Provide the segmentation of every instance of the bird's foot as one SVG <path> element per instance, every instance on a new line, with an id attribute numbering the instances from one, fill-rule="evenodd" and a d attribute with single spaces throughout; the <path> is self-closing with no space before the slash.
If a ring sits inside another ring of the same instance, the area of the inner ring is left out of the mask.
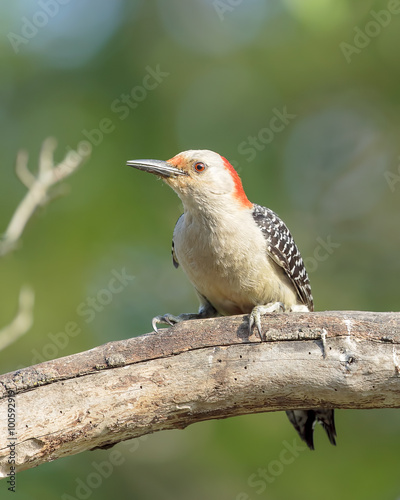
<path id="1" fill-rule="evenodd" d="M 265 339 L 262 334 L 261 325 L 261 315 L 266 313 L 283 312 L 285 311 L 285 305 L 281 302 L 273 302 L 275 303 L 270 303 L 266 305 L 259 305 L 254 307 L 249 316 L 249 330 L 251 335 L 254 324 L 255 325 L 261 340 L 262 341 L 266 340 Z"/>
<path id="2" fill-rule="evenodd" d="M 180 321 L 179 317 L 175 316 L 171 314 L 167 313 L 168 314 L 156 316 L 152 319 L 152 323 L 153 331 L 157 333 L 158 331 L 157 324 L 164 324 L 172 326 Z"/>
<path id="3" fill-rule="evenodd" d="M 167 325 L 172 326 L 180 322 L 193 319 L 198 319 L 202 317 L 199 313 L 184 313 L 177 316 L 168 313 L 166 314 L 157 316 L 152 319 L 152 325 L 154 332 L 158 332 L 157 324 L 163 324 Z"/>

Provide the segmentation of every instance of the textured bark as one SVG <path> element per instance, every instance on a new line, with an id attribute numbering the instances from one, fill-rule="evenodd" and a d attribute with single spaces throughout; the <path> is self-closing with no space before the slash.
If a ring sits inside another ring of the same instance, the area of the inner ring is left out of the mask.
<path id="1" fill-rule="evenodd" d="M 13 390 L 16 406 L 16 470 L 20 471 L 57 458 L 108 445 L 164 429 L 182 429 L 194 422 L 250 413 L 318 407 L 351 408 L 400 408 L 400 313 L 331 312 L 272 314 L 263 317 L 265 343 L 254 333 L 249 337 L 246 315 L 185 322 L 160 332 L 106 344 L 84 352 L 47 362 L 0 376 L 0 476 L 9 474 L 9 439 L 7 425 L 8 393 Z"/>

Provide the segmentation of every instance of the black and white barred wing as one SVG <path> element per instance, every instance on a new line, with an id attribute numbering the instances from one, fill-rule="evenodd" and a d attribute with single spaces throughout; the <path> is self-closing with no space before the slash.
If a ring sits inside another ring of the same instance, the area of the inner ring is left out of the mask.
<path id="1" fill-rule="evenodd" d="M 308 275 L 303 260 L 296 244 L 289 230 L 282 220 L 270 209 L 254 204 L 253 209 L 253 218 L 263 233 L 267 241 L 267 248 L 270 255 L 273 260 L 284 269 L 286 273 L 291 280 L 303 304 L 307 306 L 310 311 L 314 309 L 312 293 Z"/>

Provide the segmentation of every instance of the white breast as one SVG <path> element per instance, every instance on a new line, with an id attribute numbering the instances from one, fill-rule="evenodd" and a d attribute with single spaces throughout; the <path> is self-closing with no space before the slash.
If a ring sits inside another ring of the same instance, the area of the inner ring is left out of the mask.
<path id="1" fill-rule="evenodd" d="M 234 216 L 225 210 L 224 217 L 214 221 L 199 214 L 195 216 L 187 212 L 178 222 L 174 232 L 175 251 L 179 262 L 190 280 L 199 293 L 206 297 L 219 313 L 225 315 L 248 313 L 257 305 L 280 301 L 289 307 L 298 302 L 297 294 L 291 282 L 282 269 L 268 255 L 265 237 L 254 221 L 250 208 L 236 212 Z"/>

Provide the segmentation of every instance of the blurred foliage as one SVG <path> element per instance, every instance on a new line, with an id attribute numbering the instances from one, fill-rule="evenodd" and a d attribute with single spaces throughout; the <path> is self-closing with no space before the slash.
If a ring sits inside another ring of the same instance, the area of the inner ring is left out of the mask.
<path id="1" fill-rule="evenodd" d="M 91 159 L 67 181 L 70 193 L 37 212 L 28 226 L 19 249 L 1 261 L 0 325 L 10 322 L 16 310 L 19 288 L 29 282 L 36 291 L 35 322 L 31 332 L 0 354 L 2 372 L 43 360 L 71 354 L 105 342 L 148 332 L 152 316 L 164 312 L 178 313 L 197 309 L 196 298 L 181 270 L 174 271 L 170 257 L 170 237 L 181 207 L 174 193 L 157 179 L 124 166 L 127 159 L 144 158 L 166 159 L 185 149 L 208 148 L 223 154 L 238 168 L 250 199 L 276 210 L 291 228 L 308 265 L 317 309 L 398 310 L 400 154 L 399 148 L 400 12 L 399 1 L 301 0 L 238 0 L 142 1 L 116 0 L 99 4 L 92 0 L 16 0 L 3 5 L 1 20 L 1 140 L 0 227 L 4 229 L 25 191 L 12 169 L 19 148 L 29 151 L 31 168 L 35 170 L 41 142 L 49 135 L 58 138 L 58 160 L 70 149 L 83 148 L 92 143 Z M 397 470 L 400 429 L 398 411 L 337 411 L 338 448 L 331 447 L 320 429 L 316 430 L 316 452 L 303 451 L 281 470 L 276 462 L 285 444 L 297 437 L 283 414 L 266 414 L 198 424 L 183 431 L 159 433 L 145 440 L 120 444 L 112 450 L 88 452 L 19 474 L 16 498 L 29 499 L 130 497 L 140 499 L 319 499 L 354 498 L 392 500 L 400 497 L 400 482 Z M 96 483 L 94 464 L 109 460 L 114 449 L 123 457 L 109 475 Z M 110 298 L 107 288 L 112 276 L 124 271 L 135 278 Z M 254 487 L 254 475 L 269 467 L 280 473 Z M 62 342 L 68 323 L 76 322 L 80 333 Z M 90 297 L 104 304 L 94 309 Z"/>

